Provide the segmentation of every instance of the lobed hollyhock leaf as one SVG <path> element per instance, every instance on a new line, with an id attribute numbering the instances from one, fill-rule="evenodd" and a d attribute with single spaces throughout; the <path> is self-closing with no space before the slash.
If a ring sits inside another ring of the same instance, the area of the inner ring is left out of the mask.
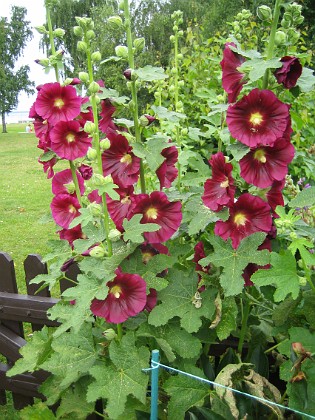
<path id="1" fill-rule="evenodd" d="M 279 60 L 279 58 L 275 58 L 268 60 L 254 59 L 250 61 L 247 61 L 239 67 L 239 71 L 241 71 L 245 68 L 251 67 L 251 70 L 249 71 L 248 76 L 251 82 L 254 82 L 264 76 L 266 70 L 272 68 L 278 68 L 282 67 L 282 63 Z"/>
<path id="2" fill-rule="evenodd" d="M 55 375 L 64 377 L 59 386 L 69 386 L 81 377 L 86 375 L 91 367 L 95 364 L 98 356 L 96 351 L 91 326 L 85 322 L 78 332 L 71 330 L 59 336 L 54 338 L 52 345 L 54 352 L 50 358 L 40 365 L 42 368 Z"/>
<path id="3" fill-rule="evenodd" d="M 159 292 L 159 299 L 161 303 L 153 309 L 149 316 L 148 320 L 149 324 L 156 326 L 166 325 L 174 317 L 181 317 L 180 324 L 186 331 L 190 333 L 198 331 L 202 324 L 201 316 L 211 320 L 215 309 L 214 302 L 215 291 L 210 288 L 201 293 L 201 307 L 197 308 L 193 305 L 194 296 L 197 290 L 197 284 L 198 280 L 195 272 L 192 273 L 180 271 L 176 269 L 170 269 L 168 275 L 170 282 L 166 288 Z"/>
<path id="4" fill-rule="evenodd" d="M 209 399 L 210 388 L 208 384 L 186 376 L 180 375 L 176 375 L 175 377 L 171 377 L 165 381 L 164 388 L 167 393 L 170 397 L 170 401 L 168 407 L 168 415 L 170 419 L 183 419 L 185 416 L 185 412 L 192 407 L 196 407 L 204 405 L 205 398 Z M 202 371 L 198 368 L 194 366 L 189 366 L 184 370 L 196 376 L 206 379 Z"/>
<path id="5" fill-rule="evenodd" d="M 292 243 L 287 248 L 291 251 L 294 256 L 298 250 L 299 251 L 300 256 L 306 265 L 315 265 L 315 255 L 310 252 L 309 253 L 309 249 L 313 249 L 314 245 L 315 244 L 311 241 L 304 238 L 297 238 L 292 241 Z"/>
<path id="6" fill-rule="evenodd" d="M 145 66 L 145 67 L 134 70 L 133 73 L 137 76 L 140 81 L 148 81 L 163 80 L 169 77 L 168 76 L 162 67 L 154 67 L 150 65 Z"/>
<path id="7" fill-rule="evenodd" d="M 214 252 L 198 262 L 203 266 L 206 266 L 212 264 L 218 267 L 224 267 L 220 278 L 220 283 L 224 290 L 225 297 L 238 295 L 242 292 L 244 285 L 243 271 L 249 263 L 254 263 L 258 265 L 263 266 L 269 263 L 269 252 L 266 250 L 258 251 L 257 248 L 264 241 L 266 234 L 262 232 L 257 232 L 243 239 L 237 249 L 233 248 L 230 240 L 226 241 L 217 236 L 213 236 L 208 239 L 214 248 Z M 268 272 L 268 270 L 261 270 Z"/>
<path id="8" fill-rule="evenodd" d="M 72 220 L 70 224 L 69 225 L 69 229 L 71 229 L 79 225 L 80 224 L 82 228 L 83 227 L 91 223 L 93 223 L 94 219 L 94 217 L 90 210 L 88 208 L 82 207 L 77 211 L 80 213 L 80 214 Z"/>
<path id="9" fill-rule="evenodd" d="M 145 223 L 141 224 L 140 221 L 144 215 L 140 214 L 136 214 L 130 220 L 124 219 L 123 226 L 125 231 L 123 235 L 125 241 L 130 241 L 134 243 L 143 243 L 144 239 L 142 235 L 145 232 L 154 232 L 160 229 L 160 225 L 153 223 Z"/>
<path id="10" fill-rule="evenodd" d="M 106 236 L 105 231 L 103 224 L 98 225 L 100 226 L 95 226 L 92 222 L 84 226 L 82 230 L 84 234 L 89 239 L 78 239 L 73 242 L 74 248 L 74 249 L 78 254 L 82 254 L 85 251 L 92 246 L 97 243 L 103 242 Z"/>
<path id="11" fill-rule="evenodd" d="M 91 303 L 94 298 L 101 300 L 105 299 L 108 293 L 108 288 L 106 285 L 107 282 L 111 280 L 114 276 L 110 277 L 106 277 L 106 279 L 100 279 L 90 276 L 79 274 L 77 277 L 78 284 L 74 287 L 69 288 L 65 290 L 62 294 L 62 296 L 67 298 L 67 300 L 75 300 L 75 306 L 80 308 L 81 312 L 86 312 L 90 307 Z"/>
<path id="12" fill-rule="evenodd" d="M 250 148 L 247 146 L 239 142 L 235 142 L 235 143 L 228 146 L 227 145 L 227 150 L 232 154 L 234 158 L 237 162 L 243 157 L 250 151 Z"/>
<path id="13" fill-rule="evenodd" d="M 151 108 L 156 115 L 158 119 L 163 120 L 169 121 L 175 123 L 179 123 L 181 120 L 186 118 L 186 115 L 182 113 L 168 110 L 167 108 L 160 106 L 158 106 L 152 105 Z"/>
<path id="14" fill-rule="evenodd" d="M 24 408 L 23 410 L 19 411 L 19 419 L 24 420 L 34 419 L 49 420 L 53 420 L 57 418 L 54 414 L 49 408 L 46 403 L 45 403 L 41 401 L 33 405 L 30 405 Z"/>
<path id="15" fill-rule="evenodd" d="M 236 325 L 238 310 L 237 304 L 236 303 L 234 297 L 230 296 L 223 299 L 222 304 L 222 312 L 221 319 L 215 330 L 220 341 L 224 340 L 224 339 L 228 338 L 232 331 L 236 330 Z"/>
<path id="16" fill-rule="evenodd" d="M 270 263 L 272 267 L 267 270 L 259 270 L 251 276 L 251 280 L 258 286 L 274 285 L 276 288 L 274 295 L 275 302 L 279 302 L 284 300 L 288 294 L 291 294 L 293 299 L 296 299 L 300 290 L 299 277 L 296 270 L 296 262 L 295 258 L 289 250 L 285 250 L 281 255 L 272 251 Z"/>
<path id="17" fill-rule="evenodd" d="M 92 367 L 89 372 L 96 380 L 89 385 L 87 393 L 87 401 L 92 402 L 105 397 L 107 401 L 106 411 L 110 419 L 116 419 L 124 413 L 124 409 L 129 395 L 132 395 L 143 404 L 146 402 L 146 395 L 149 376 L 143 373 L 141 370 L 148 367 L 149 363 L 150 354 L 148 349 L 144 347 L 137 348 L 135 345 L 135 338 L 133 333 L 129 332 L 123 336 L 121 342 L 112 341 L 109 348 L 109 354 L 111 362 L 106 365 L 104 362 Z"/>
<path id="18" fill-rule="evenodd" d="M 302 92 L 308 92 L 312 90 L 314 88 L 315 84 L 315 79 L 314 72 L 311 68 L 303 67 L 302 73 L 298 80 L 296 85 L 300 88 Z"/>
<path id="19" fill-rule="evenodd" d="M 313 206 L 315 203 L 315 187 L 304 188 L 301 192 L 299 192 L 297 196 L 291 200 L 288 204 L 289 207 L 294 208 L 302 208 L 306 206 Z"/>

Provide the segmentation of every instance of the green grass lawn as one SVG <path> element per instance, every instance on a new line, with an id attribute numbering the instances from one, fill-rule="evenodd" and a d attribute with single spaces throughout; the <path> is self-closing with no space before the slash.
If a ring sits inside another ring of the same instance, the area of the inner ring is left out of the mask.
<path id="1" fill-rule="evenodd" d="M 42 167 L 37 161 L 41 151 L 36 147 L 38 141 L 33 133 L 29 134 L 25 132 L 25 124 L 9 124 L 7 127 L 8 133 L 0 133 L 0 250 L 9 254 L 14 261 L 16 270 L 19 292 L 25 294 L 25 287 L 23 263 L 28 254 L 34 253 L 44 255 L 47 251 L 47 240 L 58 237 L 55 233 L 55 225 L 53 221 L 42 223 L 41 219 L 50 214 L 50 204 L 52 196 L 51 189 L 51 182 L 44 173 Z"/>

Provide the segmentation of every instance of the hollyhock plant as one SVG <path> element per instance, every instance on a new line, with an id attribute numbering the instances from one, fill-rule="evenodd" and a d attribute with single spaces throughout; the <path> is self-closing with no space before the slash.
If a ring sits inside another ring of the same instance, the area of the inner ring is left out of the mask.
<path id="1" fill-rule="evenodd" d="M 113 122 L 112 117 L 116 110 L 116 107 L 111 103 L 110 99 L 106 99 L 101 102 L 101 110 L 100 114 L 101 118 L 99 122 L 99 126 L 100 130 L 104 133 L 108 133 L 108 131 L 116 130 L 117 128 L 116 124 Z"/>
<path id="2" fill-rule="evenodd" d="M 145 280 L 137 274 L 122 273 L 120 270 L 116 270 L 116 275 L 114 279 L 106 284 L 109 290 L 107 297 L 103 300 L 93 299 L 91 306 L 91 310 L 94 315 L 105 319 L 109 323 L 119 324 L 125 321 L 129 318 L 136 315 L 143 310 L 147 303 L 146 286 Z"/>
<path id="3" fill-rule="evenodd" d="M 234 199 L 235 190 L 234 181 L 232 174 L 233 167 L 231 163 L 227 163 L 224 156 L 222 152 L 218 152 L 210 157 L 209 163 L 212 168 L 212 177 L 205 182 L 204 189 L 204 193 L 202 196 L 202 200 L 205 206 L 209 208 L 214 211 L 220 211 L 224 206 L 228 206 L 233 203 Z"/>
<path id="4" fill-rule="evenodd" d="M 178 151 L 175 145 L 169 147 L 162 150 L 161 155 L 166 158 L 163 163 L 159 167 L 156 171 L 156 173 L 160 183 L 160 189 L 167 188 L 171 187 L 173 181 L 177 178 L 178 174 L 178 170 L 175 165 L 176 165 L 178 158 Z"/>
<path id="5" fill-rule="evenodd" d="M 260 195 L 262 199 L 264 199 L 270 206 L 272 210 L 274 219 L 279 217 L 276 213 L 275 211 L 277 206 L 284 206 L 284 200 L 282 192 L 283 189 L 285 184 L 285 179 L 278 181 L 274 181 L 270 187 L 266 189 L 262 190 Z"/>
<path id="6" fill-rule="evenodd" d="M 140 159 L 132 153 L 132 148 L 124 136 L 113 131 L 106 134 L 111 143 L 110 148 L 104 151 L 102 155 L 103 172 L 104 176 L 111 175 L 115 184 L 121 187 L 125 188 L 132 185 L 137 182 L 140 172 Z"/>
<path id="7" fill-rule="evenodd" d="M 230 49 L 230 46 L 236 47 L 235 43 L 231 42 L 230 43 L 226 43 L 223 52 L 223 58 L 220 63 L 222 70 L 222 85 L 224 89 L 228 94 L 228 102 L 231 103 L 235 102 L 243 86 L 246 82 L 244 73 L 240 72 L 238 68 L 246 61 L 240 54 L 236 53 Z"/>
<path id="8" fill-rule="evenodd" d="M 53 169 L 57 162 L 57 160 L 54 156 L 53 158 L 47 161 L 41 161 L 39 157 L 38 162 L 43 165 L 44 174 L 45 173 L 47 173 L 47 178 L 49 179 L 53 177 L 54 175 L 54 169 Z"/>
<path id="9" fill-rule="evenodd" d="M 54 125 L 60 121 L 71 121 L 81 113 L 81 97 L 77 96 L 76 89 L 72 86 L 62 86 L 59 82 L 54 83 L 48 83 L 43 85 L 39 91 L 35 103 L 35 110 L 37 114 L 45 120 L 47 119 L 50 124 Z"/>
<path id="10" fill-rule="evenodd" d="M 84 180 L 90 180 L 93 174 L 93 168 L 91 166 L 83 164 L 81 164 L 78 168 L 78 170 Z"/>
<path id="11" fill-rule="evenodd" d="M 141 194 L 135 197 L 136 204 L 133 210 L 132 214 L 142 214 L 143 216 L 140 223 L 155 223 L 160 225 L 160 230 L 153 232 L 145 232 L 144 235 L 145 239 L 150 243 L 157 243 L 164 242 L 171 238 L 178 229 L 181 223 L 182 217 L 181 209 L 182 205 L 179 201 L 175 202 L 170 202 L 165 193 L 154 191 L 149 195 L 145 194 Z"/>
<path id="12" fill-rule="evenodd" d="M 267 146 L 273 146 L 276 140 L 284 136 L 288 127 L 290 118 L 289 111 L 290 106 L 280 101 L 272 91 L 268 90 L 260 90 L 256 88 L 246 95 L 239 101 L 228 107 L 226 121 L 230 132 L 233 137 L 242 143 L 252 148 L 256 147 L 260 145 Z"/>
<path id="13" fill-rule="evenodd" d="M 79 211 L 80 206 L 79 202 L 77 198 L 69 194 L 59 194 L 54 196 L 50 205 L 52 213 L 53 218 L 58 225 L 68 230 L 70 224 L 74 218 L 79 215 Z"/>
<path id="14" fill-rule="evenodd" d="M 68 194 L 75 195 L 75 186 L 73 180 L 72 173 L 70 169 L 66 169 L 55 174 L 52 180 L 52 191 L 54 195 L 63 194 Z M 77 177 L 80 190 L 80 193 L 83 194 L 85 189 L 83 176 L 81 176 L 79 172 L 76 172 Z"/>
<path id="15" fill-rule="evenodd" d="M 283 85 L 286 89 L 290 89 L 296 86 L 297 81 L 302 73 L 302 66 L 298 58 L 293 56 L 284 56 L 279 60 L 283 63 L 281 68 L 277 69 L 274 73 L 278 83 Z"/>
<path id="16" fill-rule="evenodd" d="M 252 148 L 240 161 L 241 175 L 247 183 L 254 185 L 261 188 L 266 188 L 272 185 L 273 181 L 281 181 L 287 175 L 289 163 L 292 161 L 295 151 L 294 147 L 286 138 L 281 138 L 276 141 L 272 147 L 268 146 L 261 146 L 256 148 Z"/>
<path id="17" fill-rule="evenodd" d="M 259 269 L 269 269 L 271 264 L 267 264 L 263 266 L 260 266 L 256 264 L 252 263 L 251 263 L 246 266 L 246 267 L 243 272 L 244 284 L 245 287 L 253 286 L 254 284 L 251 280 L 251 278 L 252 274 L 256 272 Z M 267 237 L 264 241 L 258 248 L 258 250 L 267 250 L 270 252 L 272 251 L 271 242 L 271 240 Z"/>
<path id="18" fill-rule="evenodd" d="M 227 221 L 217 221 L 214 230 L 215 234 L 219 236 L 225 240 L 231 237 L 233 249 L 237 249 L 242 239 L 256 232 L 263 232 L 267 233 L 270 231 L 272 224 L 271 210 L 269 205 L 259 197 L 256 197 L 248 193 L 243 193 L 238 199 L 235 204 L 229 208 L 230 215 Z"/>
<path id="19" fill-rule="evenodd" d="M 132 199 L 134 188 L 132 185 L 126 188 L 115 189 L 120 196 L 120 200 L 114 200 L 107 196 L 107 205 L 109 213 L 118 230 L 123 232 L 123 221 L 129 218 L 129 216 L 133 214 L 133 209 L 135 205 L 134 201 Z"/>
<path id="20" fill-rule="evenodd" d="M 73 242 L 78 239 L 82 239 L 86 237 L 85 236 L 82 231 L 81 225 L 80 224 L 72 228 L 62 229 L 57 232 L 60 238 L 60 239 L 68 241 L 68 242 L 72 249 L 73 247 Z"/>
<path id="21" fill-rule="evenodd" d="M 54 127 L 51 131 L 50 135 L 51 141 L 51 148 L 61 159 L 65 159 L 73 161 L 78 158 L 85 156 L 89 147 L 91 146 L 91 138 L 81 128 L 79 122 L 75 121 L 67 121 L 69 122 L 59 121 Z"/>

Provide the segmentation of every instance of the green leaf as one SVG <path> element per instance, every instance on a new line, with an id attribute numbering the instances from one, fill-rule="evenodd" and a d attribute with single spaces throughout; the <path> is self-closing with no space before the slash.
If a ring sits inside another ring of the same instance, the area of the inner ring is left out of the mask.
<path id="1" fill-rule="evenodd" d="M 303 67 L 302 73 L 297 82 L 297 86 L 299 86 L 302 92 L 310 92 L 314 87 L 315 83 L 315 79 L 314 72 L 312 69 L 305 67 Z"/>
<path id="2" fill-rule="evenodd" d="M 178 123 L 182 120 L 186 118 L 185 114 L 173 111 L 169 111 L 167 108 L 160 106 L 156 106 L 154 105 L 151 107 L 155 114 L 157 115 L 158 119 L 169 121 L 174 123 Z"/>
<path id="3" fill-rule="evenodd" d="M 142 234 L 145 232 L 154 232 L 160 229 L 160 225 L 153 223 L 139 223 L 143 216 L 142 214 L 136 214 L 129 220 L 125 219 L 123 223 L 123 227 L 125 231 L 123 235 L 125 241 L 130 241 L 134 243 L 143 243 L 144 239 Z"/>
<path id="4" fill-rule="evenodd" d="M 145 67 L 134 70 L 134 72 L 138 77 L 139 80 L 144 81 L 148 81 L 163 80 L 168 77 L 167 73 L 166 75 L 163 68 L 161 67 L 154 67 L 150 65 L 145 66 Z"/>
<path id="5" fill-rule="evenodd" d="M 41 158 L 39 158 L 41 162 L 47 162 L 54 158 L 55 156 L 56 158 L 56 154 L 53 151 L 49 151 L 44 153 L 39 157 Z"/>
<path id="6" fill-rule="evenodd" d="M 298 250 L 302 259 L 306 265 L 315 265 L 315 255 L 309 252 L 308 248 L 313 248 L 314 244 L 310 241 L 305 238 L 298 238 L 293 240 L 293 241 L 289 246 L 288 248 L 292 253 L 294 256 Z"/>
<path id="7" fill-rule="evenodd" d="M 85 323 L 78 333 L 69 331 L 54 339 L 52 346 L 54 352 L 49 359 L 44 362 L 41 366 L 43 369 L 63 378 L 60 386 L 69 386 L 87 373 L 96 361 L 98 356 L 95 348 L 94 343 L 91 325 Z"/>
<path id="8" fill-rule="evenodd" d="M 148 321 L 150 325 L 159 326 L 167 324 L 169 320 L 175 317 L 181 317 L 180 323 L 183 328 L 190 333 L 198 331 L 202 324 L 201 317 L 211 318 L 214 312 L 214 299 L 215 291 L 210 288 L 201 293 L 202 302 L 201 307 L 197 308 L 193 303 L 195 294 L 197 290 L 197 278 L 195 273 L 184 272 L 176 269 L 170 269 L 168 276 L 170 280 L 170 284 L 159 293 L 160 304 L 153 309 L 149 315 Z"/>
<path id="9" fill-rule="evenodd" d="M 94 217 L 88 208 L 81 207 L 79 210 L 80 215 L 74 218 L 71 222 L 69 226 L 70 230 L 71 229 L 80 224 L 82 225 L 80 226 L 85 226 L 90 223 L 93 223 L 94 219 Z"/>
<path id="10" fill-rule="evenodd" d="M 90 247 L 98 243 L 103 242 L 106 236 L 105 231 L 103 224 L 100 224 L 96 225 L 93 223 L 89 223 L 81 229 L 88 239 L 78 239 L 74 241 L 74 247 L 75 251 L 79 254 L 81 254 L 85 251 Z"/>
<path id="11" fill-rule="evenodd" d="M 71 255 L 71 250 L 69 246 L 69 243 L 65 240 L 49 240 L 48 242 L 47 240 L 47 245 L 51 251 L 44 256 L 42 260 L 43 262 L 47 262 L 61 257 L 63 262 L 69 255 L 69 259 Z"/>
<path id="12" fill-rule="evenodd" d="M 38 331 L 34 331 L 33 336 L 31 341 L 27 342 L 25 346 L 20 349 L 20 353 L 23 357 L 17 360 L 12 368 L 5 374 L 9 377 L 26 372 L 32 372 L 38 368 L 51 354 L 51 350 L 52 336 L 53 329 L 46 326 L 44 326 L 42 330 Z"/>
<path id="13" fill-rule="evenodd" d="M 259 286 L 274 285 L 276 286 L 276 290 L 274 294 L 274 299 L 276 302 L 283 301 L 289 293 L 291 294 L 293 299 L 297 299 L 300 289 L 299 282 L 299 278 L 296 271 L 296 260 L 290 251 L 286 250 L 281 254 L 273 252 L 271 254 L 271 260 L 270 262 L 272 267 L 268 270 L 259 270 L 253 274 L 251 278 L 255 285 Z"/>
<path id="14" fill-rule="evenodd" d="M 279 58 L 275 58 L 268 60 L 254 59 L 250 61 L 245 61 L 240 67 L 239 69 L 242 73 L 242 69 L 246 68 L 251 67 L 251 70 L 250 70 L 248 75 L 251 82 L 255 82 L 256 81 L 264 76 L 266 70 L 271 68 L 273 69 L 282 67 L 282 63 L 280 62 Z"/>
<path id="15" fill-rule="evenodd" d="M 146 395 L 149 376 L 142 372 L 142 369 L 148 367 L 150 354 L 148 349 L 144 347 L 136 348 L 134 334 L 129 331 L 122 339 L 120 343 L 112 341 L 109 348 L 109 355 L 112 363 L 108 364 L 107 366 L 103 363 L 90 369 L 90 374 L 94 377 L 95 381 L 88 387 L 87 398 L 89 402 L 95 401 L 100 398 L 106 398 L 108 401 L 106 409 L 109 418 L 114 419 L 118 418 L 124 411 L 128 395 L 132 395 L 144 404 L 146 400 Z"/>
<path id="16" fill-rule="evenodd" d="M 120 197 L 116 190 L 114 190 L 118 188 L 118 185 L 115 184 L 111 181 L 107 181 L 105 184 L 98 187 L 98 195 L 100 196 L 104 194 L 104 193 L 109 195 L 109 197 L 113 200 L 120 200 Z"/>
<path id="17" fill-rule="evenodd" d="M 33 405 L 28 406 L 19 412 L 19 418 L 22 420 L 52 420 L 56 419 L 55 415 L 53 413 L 47 406 L 45 403 L 40 401 Z"/>
<path id="18" fill-rule="evenodd" d="M 244 280 L 242 276 L 243 271 L 249 263 L 255 263 L 260 266 L 263 266 L 269 263 L 269 252 L 266 250 L 258 251 L 257 248 L 262 243 L 266 236 L 266 234 L 262 232 L 257 232 L 241 240 L 239 247 L 235 250 L 232 246 L 230 240 L 226 241 L 217 236 L 213 236 L 209 238 L 209 242 L 214 246 L 214 253 L 207 256 L 198 262 L 203 266 L 213 264 L 217 267 L 219 266 L 223 267 L 223 271 L 220 277 L 220 283 L 224 290 L 225 296 L 234 296 L 239 294 L 242 292 L 244 284 Z"/>
<path id="19" fill-rule="evenodd" d="M 197 407 L 203 406 L 205 398 L 209 398 L 210 389 L 209 385 L 196 379 L 181 375 L 177 375 L 166 380 L 164 388 L 167 393 L 171 398 L 168 407 L 168 414 L 170 419 L 184 419 L 186 411 L 192 407 L 196 406 Z M 194 375 L 205 379 L 202 371 L 194 366 L 191 366 L 188 373 L 190 373 Z"/>
<path id="20" fill-rule="evenodd" d="M 197 234 L 201 231 L 203 232 L 209 224 L 221 219 L 222 213 L 214 212 L 204 205 L 201 200 L 199 195 L 189 199 L 185 206 L 184 211 L 189 213 L 184 219 L 188 224 L 188 234 L 193 235 Z"/>
<path id="21" fill-rule="evenodd" d="M 224 340 L 230 335 L 232 331 L 236 329 L 236 322 L 237 318 L 238 310 L 234 297 L 225 297 L 222 302 L 222 314 L 221 319 L 218 325 L 215 330 L 220 341 Z"/>
<path id="22" fill-rule="evenodd" d="M 239 142 L 232 144 L 227 147 L 227 150 L 232 154 L 234 158 L 237 162 L 249 152 L 250 148 Z"/>
<path id="23" fill-rule="evenodd" d="M 300 208 L 313 206 L 315 203 L 315 187 L 311 187 L 304 189 L 300 192 L 299 192 L 297 196 L 288 203 L 289 207 L 296 208 Z"/>

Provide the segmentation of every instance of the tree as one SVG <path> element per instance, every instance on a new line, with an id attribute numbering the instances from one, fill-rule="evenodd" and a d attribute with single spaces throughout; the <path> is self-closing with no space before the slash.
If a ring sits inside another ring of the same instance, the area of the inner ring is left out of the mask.
<path id="1" fill-rule="evenodd" d="M 2 122 L 2 132 L 7 134 L 5 116 L 18 106 L 18 95 L 22 90 L 29 94 L 33 93 L 34 82 L 30 81 L 28 75 L 30 70 L 29 66 L 24 65 L 16 69 L 16 62 L 22 55 L 27 42 L 32 38 L 32 32 L 29 25 L 30 21 L 25 21 L 26 9 L 22 7 L 13 6 L 11 9 L 11 17 L 10 21 L 3 17 L 0 18 L 0 110 Z"/>

